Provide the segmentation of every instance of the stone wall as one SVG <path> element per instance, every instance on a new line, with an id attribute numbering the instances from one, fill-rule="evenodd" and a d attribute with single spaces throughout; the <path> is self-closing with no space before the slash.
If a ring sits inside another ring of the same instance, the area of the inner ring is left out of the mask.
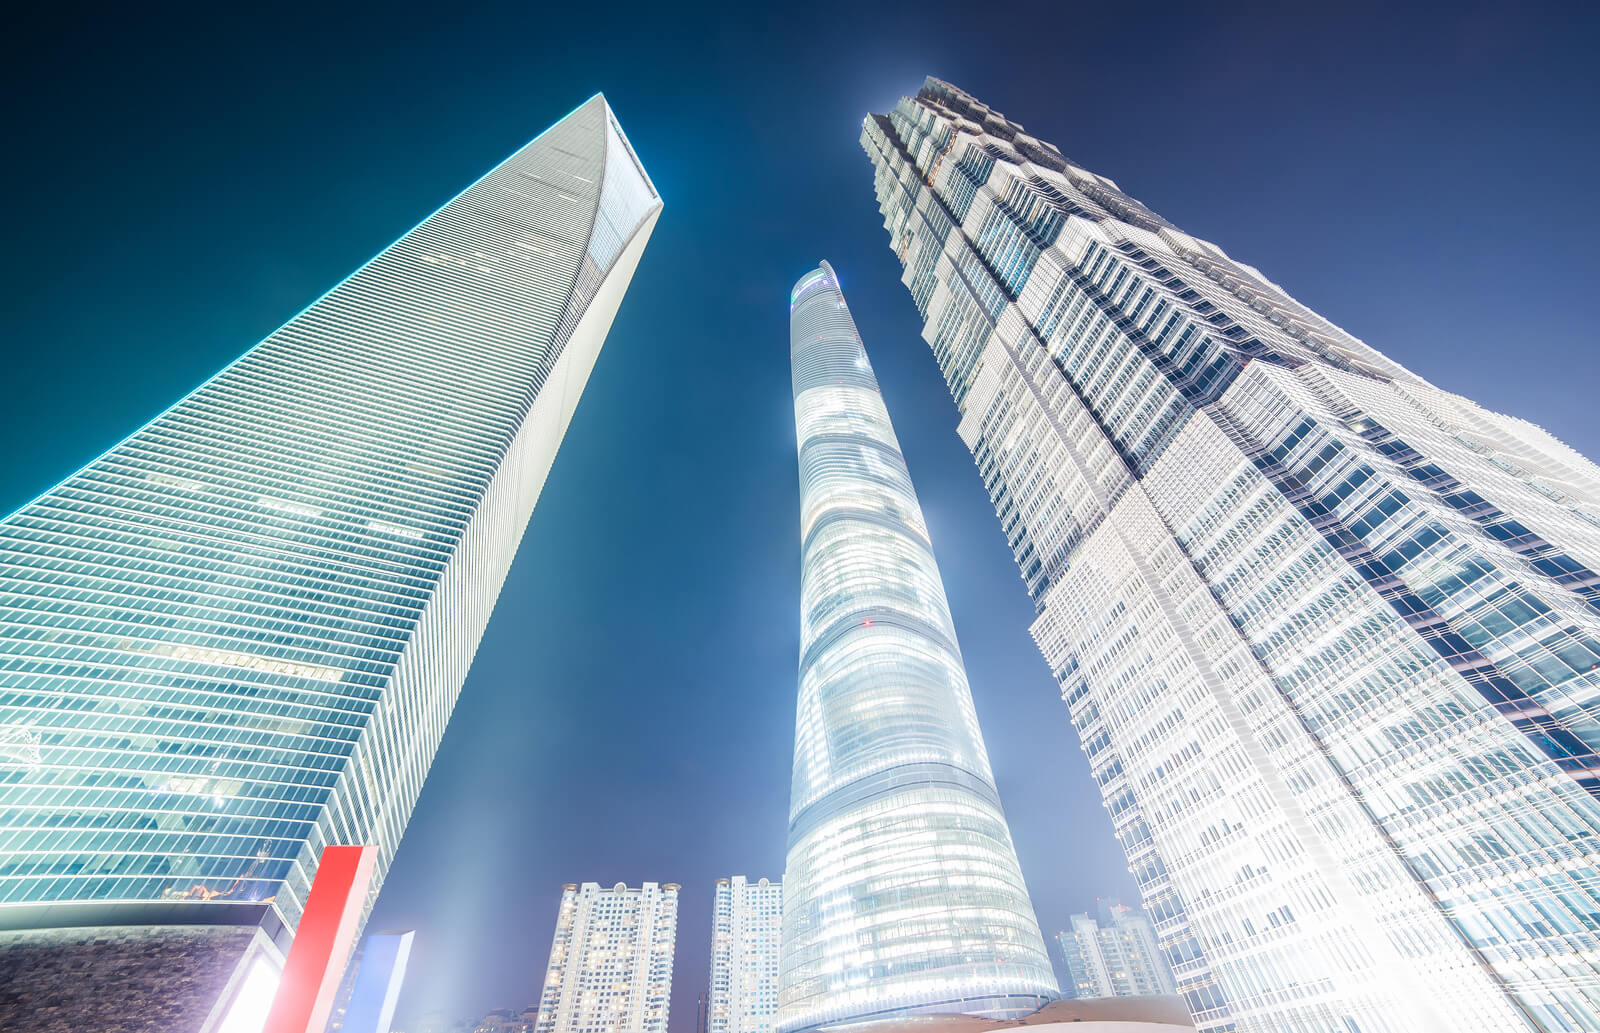
<path id="1" fill-rule="evenodd" d="M 0 1030 L 34 1033 L 200 1033 L 259 930 L 237 926 L 100 926 L 96 927 L 14 931 L 0 929 Z"/>

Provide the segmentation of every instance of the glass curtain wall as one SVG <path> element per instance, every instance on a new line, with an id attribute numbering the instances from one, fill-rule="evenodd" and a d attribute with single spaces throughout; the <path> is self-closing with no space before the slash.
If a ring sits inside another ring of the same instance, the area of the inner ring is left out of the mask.
<path id="1" fill-rule="evenodd" d="M 828 1023 L 921 1012 L 962 1012 L 1005 1018 L 1031 1012 L 1058 993 L 998 799 L 944 592 L 920 508 L 868 358 L 832 269 L 825 263 L 796 283 L 791 296 L 791 348 L 800 473 L 802 556 L 801 654 L 779 996 L 779 1028 L 787 1033 Z"/>

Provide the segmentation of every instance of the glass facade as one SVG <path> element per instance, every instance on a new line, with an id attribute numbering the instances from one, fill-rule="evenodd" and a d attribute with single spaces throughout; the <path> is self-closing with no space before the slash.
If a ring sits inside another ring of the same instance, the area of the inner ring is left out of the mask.
<path id="1" fill-rule="evenodd" d="M 780 969 L 779 1028 L 787 1033 L 839 1022 L 922 1012 L 961 1012 L 1006 1018 L 1026 1014 L 1058 994 L 994 784 L 941 581 L 918 502 L 870 364 L 831 267 L 825 263 L 797 283 L 791 296 L 791 350 L 800 471 L 802 556 L 801 656 Z"/>
<path id="2" fill-rule="evenodd" d="M 958 88 L 930 78 L 917 96 L 865 121 L 862 134 L 890 241 L 1039 615 L 1032 632 L 1052 667 L 1178 982 L 1203 1031 L 1600 1030 L 1600 575 L 1600 469 L 1541 430 L 1438 389 L 1298 303 L 1255 269 L 1186 233 Z"/>
<path id="3" fill-rule="evenodd" d="M 596 96 L 497 167 L 193 393 L 51 491 L 0 522 L 0 905 L 45 902 L 272 901 L 291 925 L 297 920 L 323 846 L 376 844 L 375 894 L 403 831 L 493 605 L 592 364 L 661 206 L 603 97 Z"/>

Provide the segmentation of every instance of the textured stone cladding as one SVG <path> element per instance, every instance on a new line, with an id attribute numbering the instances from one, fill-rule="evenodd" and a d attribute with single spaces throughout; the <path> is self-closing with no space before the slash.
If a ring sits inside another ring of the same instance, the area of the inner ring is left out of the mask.
<path id="1" fill-rule="evenodd" d="M 256 933 L 251 927 L 178 926 L 162 927 L 113 926 L 27 931 L 0 931 L 0 1030 L 40 1033 L 199 1033 Z"/>

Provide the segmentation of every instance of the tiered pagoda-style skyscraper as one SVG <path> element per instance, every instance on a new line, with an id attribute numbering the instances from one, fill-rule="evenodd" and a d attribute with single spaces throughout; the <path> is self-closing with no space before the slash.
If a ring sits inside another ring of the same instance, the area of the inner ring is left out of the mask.
<path id="1" fill-rule="evenodd" d="M 862 136 L 892 246 L 960 414 L 959 432 L 974 453 L 1039 613 L 1033 632 L 1056 677 L 1170 960 L 1202 1029 L 1269 1031 L 1600 1030 L 1600 469 L 1538 428 L 1439 389 L 1307 309 L 1257 271 L 1183 231 L 958 88 L 931 78 L 916 97 L 864 122 Z"/>
<path id="2" fill-rule="evenodd" d="M 957 1012 L 1007 1018 L 1031 1012 L 1059 994 L 994 784 L 927 529 L 873 372 L 831 266 L 823 265 L 797 282 L 791 295 L 791 354 L 800 469 L 802 558 L 801 651 L 787 869 L 784 881 L 778 1028 L 787 1033 L 838 1023 L 925 1012 Z"/>
<path id="3" fill-rule="evenodd" d="M 25 942 L 24 929 L 98 926 L 150 931 L 100 945 L 154 958 L 158 939 L 187 959 L 215 940 L 216 973 L 184 966 L 185 988 L 226 981 L 258 927 L 286 934 L 296 924 L 323 845 L 362 842 L 379 847 L 374 894 L 396 849 L 499 591 L 593 364 L 662 205 L 604 98 L 596 96 L 512 156 L 186 398 L 56 488 L 0 522 L 0 923 L 6 948 L 69 949 L 76 933 Z M 150 987 L 81 989 L 111 1007 L 162 996 Z M 162 1029 L 185 1028 L 173 1000 Z"/>

